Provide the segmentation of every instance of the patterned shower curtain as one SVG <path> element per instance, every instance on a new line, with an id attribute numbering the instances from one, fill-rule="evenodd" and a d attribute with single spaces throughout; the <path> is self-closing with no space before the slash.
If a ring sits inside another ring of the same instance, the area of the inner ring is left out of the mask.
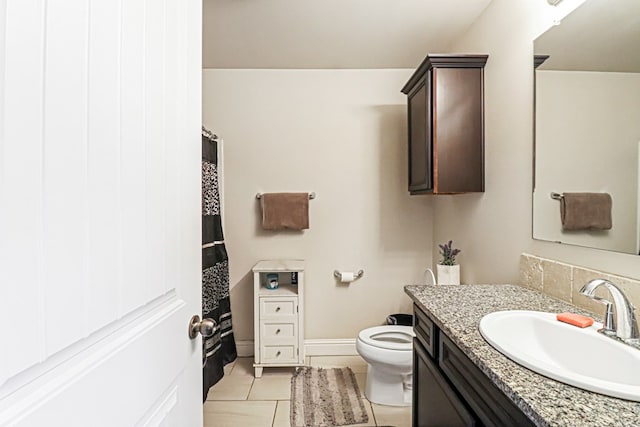
<path id="1" fill-rule="evenodd" d="M 209 388 L 218 382 L 224 375 L 223 367 L 237 358 L 235 342 L 232 329 L 232 321 L 229 288 L 229 269 L 227 252 L 225 248 L 221 217 L 221 210 L 218 179 L 218 142 L 216 136 L 203 129 L 202 138 L 202 290 L 202 318 L 211 318 L 217 322 L 218 326 L 213 336 L 203 339 L 203 402 L 206 398 Z"/>

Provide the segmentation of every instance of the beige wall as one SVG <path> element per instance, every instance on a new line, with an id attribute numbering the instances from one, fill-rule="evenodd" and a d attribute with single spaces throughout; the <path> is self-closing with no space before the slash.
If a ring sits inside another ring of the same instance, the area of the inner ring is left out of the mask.
<path id="1" fill-rule="evenodd" d="M 519 255 L 523 252 L 640 279 L 640 259 L 636 256 L 531 240 L 533 104 L 533 39 L 577 0 L 566 0 L 555 10 L 541 0 L 494 0 L 452 51 L 490 54 L 485 72 L 486 144 L 486 192 L 482 194 L 411 198 L 406 191 L 406 102 L 399 90 L 413 70 L 205 70 L 203 76 L 203 122 L 225 139 L 225 232 L 231 259 L 231 283 L 235 333 L 239 340 L 253 339 L 251 266 L 259 259 L 282 257 L 301 257 L 307 259 L 307 338 L 353 338 L 362 327 L 380 323 L 388 313 L 409 310 L 409 302 L 402 290 L 404 284 L 421 282 L 423 270 L 437 260 L 437 244 L 452 239 L 461 250 L 462 281 L 469 283 L 518 282 Z M 266 233 L 258 226 L 258 206 L 254 193 L 261 191 L 315 191 L 319 197 L 311 202 L 311 229 L 303 233 Z M 346 287 L 335 283 L 332 274 L 333 269 L 356 270 L 363 267 L 366 277 Z"/>
<path id="2" fill-rule="evenodd" d="M 579 247 L 532 240 L 531 235 L 533 106 L 533 39 L 549 26 L 556 10 L 541 0 L 514 1 L 510 0 L 494 0 L 466 34 L 454 47 L 454 51 L 486 53 L 490 54 L 485 71 L 486 145 L 486 193 L 479 195 L 449 196 L 438 197 L 435 204 L 434 251 L 436 243 L 452 239 L 461 250 L 462 282 L 518 282 L 519 253 L 527 252 L 548 258 L 640 279 L 640 259 L 636 256 Z M 570 5 L 570 0 L 566 0 L 561 5 Z"/>
<path id="3" fill-rule="evenodd" d="M 203 74 L 203 123 L 225 139 L 225 236 L 230 257 L 234 331 L 238 340 L 253 339 L 252 286 L 251 268 L 257 260 L 284 257 L 303 258 L 307 260 L 306 339 L 355 338 L 361 328 L 382 323 L 389 313 L 410 312 L 410 301 L 403 291 L 403 285 L 422 282 L 422 272 L 432 263 L 432 199 L 428 197 L 409 197 L 406 187 L 407 166 L 406 151 L 406 97 L 399 92 L 413 70 L 205 70 Z M 315 191 L 318 197 L 310 202 L 310 229 L 303 232 L 265 232 L 259 226 L 259 205 L 255 198 L 256 192 Z M 356 271 L 362 268 L 366 272 L 363 278 L 347 286 L 338 284 L 333 277 L 333 269 Z"/>
<path id="4" fill-rule="evenodd" d="M 537 69 L 536 74 L 536 187 L 534 194 L 533 230 L 536 237 L 544 240 L 568 242 L 584 246 L 637 254 L 638 152 L 640 133 L 640 74 L 635 73 L 556 71 Z M 613 226 L 611 230 L 598 232 L 563 232 L 558 201 L 550 197 L 551 192 L 607 192 L 613 199 L 612 218 Z"/>

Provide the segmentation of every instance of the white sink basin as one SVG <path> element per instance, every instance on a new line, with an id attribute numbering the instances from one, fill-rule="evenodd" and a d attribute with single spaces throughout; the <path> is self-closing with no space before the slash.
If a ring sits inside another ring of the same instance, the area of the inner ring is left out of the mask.
<path id="1" fill-rule="evenodd" d="M 480 333 L 496 349 L 512 360 L 536 372 L 564 383 L 598 393 L 640 402 L 640 350 L 616 341 L 597 332 L 602 325 L 598 323 L 584 329 L 558 321 L 554 313 L 530 311 L 501 311 L 486 315 L 480 322 Z"/>

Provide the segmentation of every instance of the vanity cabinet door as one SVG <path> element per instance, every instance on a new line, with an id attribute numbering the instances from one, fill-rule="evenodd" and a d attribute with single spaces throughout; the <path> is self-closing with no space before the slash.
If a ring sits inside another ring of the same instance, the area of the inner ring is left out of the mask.
<path id="1" fill-rule="evenodd" d="M 427 352 L 433 359 L 437 359 L 438 355 L 437 353 L 438 349 L 438 329 L 428 317 L 421 310 L 416 307 L 414 310 L 414 330 L 417 338 Z"/>
<path id="2" fill-rule="evenodd" d="M 439 366 L 441 371 L 456 389 L 483 425 L 501 427 L 510 427 L 514 426 L 523 427 L 533 427 L 533 423 L 518 409 L 476 365 L 444 334 L 440 334 L 439 349 Z"/>
<path id="3" fill-rule="evenodd" d="M 428 355 L 418 340 L 414 340 L 413 413 L 413 427 L 454 427 L 477 426 L 476 421 L 465 405 L 459 398 L 440 372 L 437 366 Z"/>

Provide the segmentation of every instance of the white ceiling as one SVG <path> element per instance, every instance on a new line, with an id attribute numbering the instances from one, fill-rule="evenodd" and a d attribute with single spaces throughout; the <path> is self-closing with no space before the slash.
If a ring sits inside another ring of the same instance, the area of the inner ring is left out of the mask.
<path id="1" fill-rule="evenodd" d="M 536 39 L 534 45 L 536 54 L 550 55 L 549 59 L 540 67 L 541 69 L 595 71 L 640 72 L 640 0 L 588 0 L 565 18 L 560 23 Z"/>
<path id="2" fill-rule="evenodd" d="M 448 53 L 454 40 L 464 33 L 492 0 L 204 0 L 203 23 L 203 68 L 357 68 L 415 68 L 428 53 Z"/>

